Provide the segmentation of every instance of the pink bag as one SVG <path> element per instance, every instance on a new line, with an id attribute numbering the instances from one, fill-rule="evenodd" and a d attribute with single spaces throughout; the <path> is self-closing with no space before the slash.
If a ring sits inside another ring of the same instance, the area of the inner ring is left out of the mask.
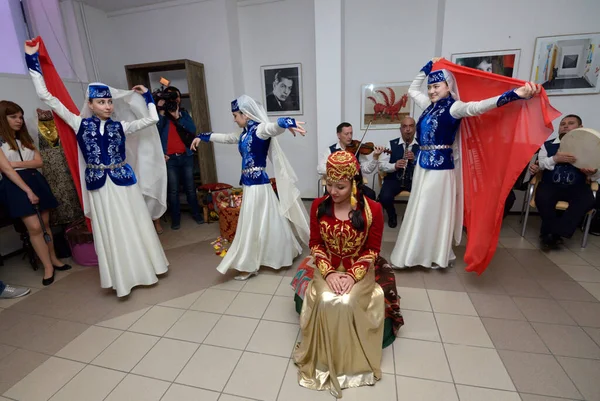
<path id="1" fill-rule="evenodd" d="M 73 261 L 79 265 L 86 266 L 98 266 L 98 258 L 95 250 L 92 233 L 88 231 L 85 220 L 81 220 L 70 225 L 65 231 L 68 242 L 71 249 L 72 257 Z"/>

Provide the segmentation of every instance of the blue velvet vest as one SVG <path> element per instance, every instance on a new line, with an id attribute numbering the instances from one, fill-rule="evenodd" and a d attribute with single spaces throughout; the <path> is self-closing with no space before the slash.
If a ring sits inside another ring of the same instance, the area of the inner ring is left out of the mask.
<path id="1" fill-rule="evenodd" d="M 390 148 L 391 152 L 390 157 L 390 163 L 395 164 L 398 160 L 402 160 L 404 156 L 405 145 L 399 137 L 390 141 Z M 403 186 L 409 188 L 411 187 L 413 174 L 415 166 L 415 162 L 408 162 L 407 169 L 404 175 L 404 179 Z M 401 169 L 395 173 L 389 173 L 384 177 L 384 181 L 391 181 L 400 180 L 403 173 Z M 418 144 L 414 144 L 411 149 L 415 156 L 415 160 L 418 160 L 420 152 Z"/>
<path id="2" fill-rule="evenodd" d="M 454 161 L 452 148 L 456 135 L 457 130 L 460 124 L 460 119 L 456 119 L 450 115 L 450 109 L 455 100 L 449 96 L 428 106 L 419 119 L 417 125 L 417 141 L 421 147 L 445 145 L 450 147 L 445 149 L 434 149 L 428 150 L 421 148 L 418 160 L 421 167 L 427 169 L 441 170 L 454 169 Z"/>
<path id="3" fill-rule="evenodd" d="M 96 190 L 104 186 L 107 174 L 115 185 L 124 186 L 130 186 L 137 182 L 134 172 L 130 165 L 125 163 L 126 156 L 125 145 L 125 135 L 121 123 L 109 119 L 105 122 L 104 129 L 104 133 L 100 134 L 101 120 L 94 116 L 82 120 L 81 124 L 76 136 L 78 144 L 87 165 L 85 172 L 86 189 L 91 190 Z"/>
<path id="4" fill-rule="evenodd" d="M 581 185 L 587 183 L 587 178 L 585 174 L 581 172 L 578 168 L 568 163 L 555 164 L 554 170 L 543 170 L 542 182 L 556 184 L 564 186 Z M 560 143 L 554 144 L 552 139 L 544 143 L 544 147 L 546 148 L 548 156 L 549 157 L 556 155 L 560 146 Z"/>
<path id="5" fill-rule="evenodd" d="M 338 148 L 338 144 L 337 143 L 332 145 L 329 148 L 331 153 L 334 153 L 341 150 L 341 149 Z"/>
<path id="6" fill-rule="evenodd" d="M 258 137 L 256 132 L 259 123 L 250 120 L 247 125 L 242 134 L 238 146 L 239 151 L 242 157 L 242 171 L 240 184 L 248 186 L 266 184 L 270 182 L 267 174 L 265 170 L 267 162 L 267 158 L 271 139 L 264 140 Z"/>

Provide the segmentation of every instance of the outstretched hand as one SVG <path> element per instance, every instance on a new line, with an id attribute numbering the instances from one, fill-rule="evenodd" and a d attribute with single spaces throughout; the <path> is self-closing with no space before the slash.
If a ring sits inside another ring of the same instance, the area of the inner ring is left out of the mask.
<path id="1" fill-rule="evenodd" d="M 536 95 L 540 93 L 542 89 L 542 87 L 540 84 L 536 84 L 532 82 L 527 82 L 526 85 L 516 89 L 515 92 L 518 96 L 524 99 L 529 99 Z"/>
<path id="2" fill-rule="evenodd" d="M 197 148 L 201 141 L 201 139 L 199 138 L 195 138 L 191 144 L 190 148 L 192 151 L 196 151 Z"/>
<path id="3" fill-rule="evenodd" d="M 306 132 L 306 130 L 301 126 L 305 124 L 305 122 L 301 122 L 297 121 L 296 123 L 297 127 L 295 128 L 290 127 L 288 129 L 295 137 L 297 133 L 298 133 L 303 136 L 305 136 Z"/>
<path id="4" fill-rule="evenodd" d="M 443 59 L 443 57 L 434 57 L 430 60 L 434 63 L 435 63 Z"/>
<path id="5" fill-rule="evenodd" d="M 30 40 L 25 42 L 25 53 L 29 55 L 32 55 L 38 52 L 39 50 L 40 45 L 38 41 L 38 43 L 34 43 L 34 42 Z"/>
<path id="6" fill-rule="evenodd" d="M 143 94 L 147 92 L 149 90 L 143 85 L 137 85 L 132 88 L 132 90 L 133 90 L 140 94 Z"/>

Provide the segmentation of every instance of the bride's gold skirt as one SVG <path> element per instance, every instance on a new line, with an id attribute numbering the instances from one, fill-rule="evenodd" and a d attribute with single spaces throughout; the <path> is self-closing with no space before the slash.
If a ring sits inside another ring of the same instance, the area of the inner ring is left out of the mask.
<path id="1" fill-rule="evenodd" d="M 308 284 L 300 318 L 300 324 L 302 332 L 302 340 L 295 348 L 293 358 L 299 369 L 299 384 L 304 387 L 316 390 L 329 390 L 335 397 L 342 398 L 341 389 L 375 384 L 381 377 L 382 343 L 385 313 L 385 303 L 383 290 L 375 281 L 374 267 L 371 267 L 363 279 L 354 285 L 350 293 L 340 296 L 331 291 L 321 274 L 316 271 L 313 280 Z"/>

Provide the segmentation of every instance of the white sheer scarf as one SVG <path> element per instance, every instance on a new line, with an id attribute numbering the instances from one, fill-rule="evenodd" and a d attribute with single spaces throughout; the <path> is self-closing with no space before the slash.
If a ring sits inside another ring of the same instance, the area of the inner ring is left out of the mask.
<path id="1" fill-rule="evenodd" d="M 153 220 L 160 218 L 167 209 L 166 197 L 167 193 L 167 173 L 159 134 L 156 125 L 151 126 L 127 135 L 126 140 L 126 161 L 133 169 L 146 204 Z M 115 121 L 125 121 L 129 122 L 139 119 L 149 117 L 148 107 L 143 97 L 132 90 L 122 90 L 109 87 L 112 97 L 114 109 L 111 119 Z M 79 166 L 85 217 L 90 217 L 89 202 L 89 197 L 85 181 L 85 160 L 79 148 Z M 86 94 L 86 99 L 80 110 L 82 119 L 92 117 L 92 112 L 88 105 L 89 85 Z"/>
<path id="2" fill-rule="evenodd" d="M 301 241 L 308 246 L 309 238 L 310 234 L 308 213 L 302 202 L 299 190 L 296 185 L 298 179 L 294 171 L 276 137 L 271 137 L 271 144 L 269 150 L 269 158 L 274 166 L 275 176 L 278 190 L 279 202 L 279 208 L 281 215 L 287 218 L 293 225 Z M 242 95 L 237 100 L 240 111 L 254 121 L 265 124 L 271 123 L 263 106 L 247 95 Z"/>

